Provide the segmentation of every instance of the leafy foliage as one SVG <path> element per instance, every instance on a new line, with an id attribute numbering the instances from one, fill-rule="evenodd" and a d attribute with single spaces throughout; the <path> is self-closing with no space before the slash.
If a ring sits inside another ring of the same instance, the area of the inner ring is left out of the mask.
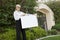
<path id="1" fill-rule="evenodd" d="M 51 8 L 54 13 L 56 23 L 60 23 L 60 1 L 55 1 L 57 2 L 49 2 L 47 5 Z"/>
<path id="2" fill-rule="evenodd" d="M 32 31 L 28 29 L 26 31 L 26 36 L 27 40 L 35 40 L 37 38 L 44 36 L 48 35 L 47 34 L 44 29 L 43 29 L 39 27 L 35 28 L 32 28 Z M 0 40 L 16 40 L 16 32 L 15 28 L 9 28 L 9 27 L 5 29 L 7 30 L 9 30 L 4 33 L 0 33 Z"/>
<path id="3" fill-rule="evenodd" d="M 50 30 L 48 31 L 48 35 L 56 35 L 57 34 L 57 30 L 55 29 Z"/>
<path id="4" fill-rule="evenodd" d="M 39 27 L 35 28 L 33 28 L 33 32 L 37 39 L 38 38 L 48 35 L 47 34 L 47 32 L 43 29 Z"/>
<path id="5" fill-rule="evenodd" d="M 47 5 L 51 8 L 54 13 L 55 20 L 56 24 L 53 28 L 53 29 L 60 30 L 60 1 L 56 1 L 58 2 L 49 2 Z"/>
<path id="6" fill-rule="evenodd" d="M 36 4 L 35 0 L 0 0 L 1 1 L 0 10 L 0 26 L 3 25 L 1 26 L 8 25 L 14 25 L 15 21 L 14 23 L 13 13 L 15 9 L 15 5 L 18 4 L 20 4 L 22 6 L 21 11 L 26 12 L 28 11 L 30 13 L 34 13 L 34 9 L 33 9 Z"/>
<path id="7" fill-rule="evenodd" d="M 60 24 L 58 23 L 52 28 L 57 30 L 60 31 Z"/>

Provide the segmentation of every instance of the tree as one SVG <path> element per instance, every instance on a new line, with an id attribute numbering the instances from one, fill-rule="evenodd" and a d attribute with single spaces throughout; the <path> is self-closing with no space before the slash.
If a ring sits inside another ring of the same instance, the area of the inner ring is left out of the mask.
<path id="1" fill-rule="evenodd" d="M 0 0 L 0 6 L 2 6 L 2 0 Z"/>
<path id="2" fill-rule="evenodd" d="M 57 2 L 51 2 L 47 4 L 52 10 L 53 10 L 56 23 L 60 23 L 60 1 L 55 1 Z"/>
<path id="3" fill-rule="evenodd" d="M 14 23 L 13 13 L 15 9 L 15 5 L 18 4 L 22 5 L 22 7 L 21 11 L 27 12 L 28 11 L 30 13 L 34 13 L 35 11 L 34 10 L 34 6 L 36 6 L 36 1 L 34 0 L 0 0 L 0 5 L 1 3 L 0 10 L 0 26 L 10 25 L 14 25 L 15 21 Z"/>

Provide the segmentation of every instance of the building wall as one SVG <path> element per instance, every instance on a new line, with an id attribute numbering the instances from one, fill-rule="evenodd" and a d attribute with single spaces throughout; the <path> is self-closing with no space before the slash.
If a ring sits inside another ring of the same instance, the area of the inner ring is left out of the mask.
<path id="1" fill-rule="evenodd" d="M 43 3 L 51 1 L 60 1 L 60 0 L 36 0 L 38 4 L 39 3 Z"/>
<path id="2" fill-rule="evenodd" d="M 45 4 L 43 3 L 42 5 L 40 2 L 36 8 L 36 10 L 43 13 L 44 14 L 46 14 L 46 16 L 47 28 L 48 30 L 52 30 L 51 29 L 55 24 L 54 18 L 54 14 L 52 10 Z"/>

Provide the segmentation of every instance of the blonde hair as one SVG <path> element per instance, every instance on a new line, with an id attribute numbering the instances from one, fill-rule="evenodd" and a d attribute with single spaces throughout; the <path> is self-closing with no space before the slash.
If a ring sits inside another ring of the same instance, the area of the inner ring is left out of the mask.
<path id="1" fill-rule="evenodd" d="M 17 4 L 16 7 L 21 7 L 21 5 Z"/>
<path id="2" fill-rule="evenodd" d="M 21 8 L 21 5 L 18 4 L 15 6 Z M 15 9 L 16 11 L 16 8 Z"/>

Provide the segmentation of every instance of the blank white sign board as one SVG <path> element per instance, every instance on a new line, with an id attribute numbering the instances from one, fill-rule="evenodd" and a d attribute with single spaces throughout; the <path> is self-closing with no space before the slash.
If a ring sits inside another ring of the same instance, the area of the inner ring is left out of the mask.
<path id="1" fill-rule="evenodd" d="M 34 15 L 28 15 L 21 17 L 22 29 L 34 27 L 37 27 L 38 25 L 37 17 Z"/>

